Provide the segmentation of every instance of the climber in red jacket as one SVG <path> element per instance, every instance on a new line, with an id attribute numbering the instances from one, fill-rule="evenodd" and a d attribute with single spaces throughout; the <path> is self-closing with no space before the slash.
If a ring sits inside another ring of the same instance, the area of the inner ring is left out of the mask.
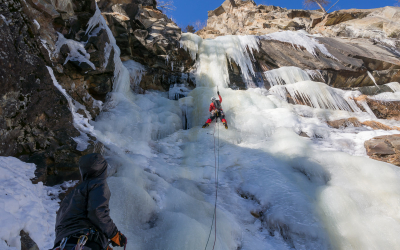
<path id="1" fill-rule="evenodd" d="M 205 128 L 209 126 L 210 124 L 214 119 L 219 117 L 227 130 L 228 128 L 227 121 L 225 120 L 225 116 L 221 105 L 222 101 L 222 97 L 220 96 L 219 91 L 217 91 L 218 97 L 219 95 L 219 100 L 218 100 L 214 97 L 211 98 L 212 103 L 211 103 L 209 108 L 210 116 L 210 117 L 202 127 L 203 128 Z"/>

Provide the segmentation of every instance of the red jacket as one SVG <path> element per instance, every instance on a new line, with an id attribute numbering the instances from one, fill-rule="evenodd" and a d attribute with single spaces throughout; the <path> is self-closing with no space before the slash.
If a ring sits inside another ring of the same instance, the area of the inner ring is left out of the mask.
<path id="1" fill-rule="evenodd" d="M 210 104 L 209 111 L 210 112 L 216 109 L 216 108 L 213 102 Z M 222 104 L 222 98 L 219 94 L 220 103 Z M 222 108 L 221 109 L 222 111 Z"/>

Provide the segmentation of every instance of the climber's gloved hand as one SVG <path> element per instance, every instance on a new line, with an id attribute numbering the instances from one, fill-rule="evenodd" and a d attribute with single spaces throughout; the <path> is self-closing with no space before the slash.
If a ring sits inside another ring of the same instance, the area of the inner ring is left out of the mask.
<path id="1" fill-rule="evenodd" d="M 111 238 L 111 243 L 113 247 L 120 246 L 118 247 L 122 247 L 126 245 L 127 243 L 127 239 L 122 233 L 118 232 L 117 233 L 114 237 Z"/>
<path id="2" fill-rule="evenodd" d="M 220 95 L 219 91 L 217 91 L 217 94 Z"/>

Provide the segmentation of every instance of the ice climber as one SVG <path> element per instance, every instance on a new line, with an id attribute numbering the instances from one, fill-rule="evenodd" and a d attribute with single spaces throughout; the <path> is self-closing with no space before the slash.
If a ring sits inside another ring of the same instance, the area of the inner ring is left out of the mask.
<path id="1" fill-rule="evenodd" d="M 212 121 L 216 118 L 220 118 L 222 122 L 226 129 L 228 129 L 227 121 L 225 120 L 225 116 L 221 105 L 222 101 L 222 97 L 220 95 L 218 90 L 217 92 L 219 99 L 218 101 L 216 97 L 212 97 L 211 100 L 212 102 L 209 107 L 210 117 L 202 127 L 203 128 L 205 128 L 209 126 Z"/>
<path id="2" fill-rule="evenodd" d="M 82 182 L 71 191 L 63 200 L 57 213 L 56 224 L 55 230 L 56 234 L 55 245 L 54 249 L 61 250 L 106 250 L 113 249 L 108 246 L 109 242 L 114 246 L 125 246 L 127 243 L 127 239 L 124 235 L 120 233 L 110 217 L 109 201 L 111 193 L 106 181 L 107 173 L 107 163 L 103 156 L 96 153 L 82 156 L 79 162 L 79 166 Z"/>

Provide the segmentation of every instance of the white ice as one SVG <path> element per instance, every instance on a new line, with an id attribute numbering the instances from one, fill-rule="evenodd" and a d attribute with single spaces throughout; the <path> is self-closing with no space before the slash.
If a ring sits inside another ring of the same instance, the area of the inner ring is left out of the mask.
<path id="1" fill-rule="evenodd" d="M 324 45 L 319 43 L 316 39 L 303 30 L 299 31 L 285 31 L 277 32 L 261 36 L 260 35 L 260 39 L 274 40 L 289 43 L 291 43 L 293 47 L 297 49 L 304 48 L 315 57 L 318 55 L 316 50 L 317 48 L 320 52 L 328 57 L 335 59 L 335 57 L 328 51 Z"/>
<path id="2" fill-rule="evenodd" d="M 375 130 L 367 127 L 338 130 L 329 127 L 324 121 L 353 117 L 363 120 L 373 119 L 366 113 L 349 111 L 355 103 L 349 104 L 350 98 L 360 94 L 333 89 L 324 84 L 309 81 L 284 85 L 299 93 L 309 93 L 309 86 L 316 90 L 308 97 L 322 95 L 319 99 L 309 101 L 321 108 L 289 104 L 278 96 L 269 94 L 265 89 L 232 90 L 226 87 L 226 45 L 221 44 L 230 42 L 231 50 L 239 54 L 238 38 L 231 37 L 200 41 L 193 35 L 184 35 L 193 48 L 197 46 L 198 69 L 195 89 L 178 101 L 169 100 L 167 95 L 157 92 L 151 92 L 141 95 L 114 90 L 110 108 L 105 111 L 92 123 L 96 130 L 96 136 L 105 143 L 107 149 L 105 154 L 110 164 L 118 172 L 108 179 L 112 193 L 111 210 L 112 216 L 121 230 L 129 237 L 128 249 L 204 249 L 212 222 L 215 193 L 215 169 L 214 144 L 219 164 L 219 174 L 216 249 L 319 249 L 396 249 L 399 245 L 398 238 L 395 234 L 400 224 L 399 205 L 400 189 L 398 168 L 389 164 L 372 160 L 366 156 L 363 142 L 375 136 L 399 132 Z M 203 130 L 200 126 L 207 120 L 210 97 L 215 95 L 217 85 L 223 98 L 222 104 L 229 126 L 227 131 L 218 122 Z M 244 63 L 252 56 L 245 53 L 235 59 Z M 254 218 L 249 212 L 262 213 L 262 219 Z M 298 137 L 299 132 L 306 132 L 311 138 Z M 182 130 L 185 118 L 188 130 Z M 209 241 L 214 242 L 214 232 Z M 212 249 L 211 243 L 207 249 Z"/>

